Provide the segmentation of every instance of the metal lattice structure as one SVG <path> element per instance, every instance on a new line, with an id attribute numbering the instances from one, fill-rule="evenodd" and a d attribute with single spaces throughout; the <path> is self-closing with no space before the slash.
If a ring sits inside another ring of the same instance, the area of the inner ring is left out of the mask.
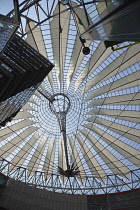
<path id="1" fill-rule="evenodd" d="M 116 7 L 118 1 L 76 1 L 55 1 L 36 0 L 32 1 L 19 1 L 19 12 L 21 19 L 21 23 L 18 34 L 45 57 L 49 59 L 55 66 L 26 105 L 21 110 L 18 115 L 4 128 L 0 129 L 1 141 L 1 158 L 5 159 L 8 163 L 2 169 L 2 171 L 7 169 L 7 174 L 12 174 L 13 178 L 24 181 L 42 188 L 53 190 L 58 192 L 94 194 L 110 192 L 116 192 L 139 187 L 140 147 L 140 123 L 139 125 L 140 97 L 140 56 L 139 43 L 134 45 L 134 39 L 131 41 L 120 42 L 114 46 L 114 52 L 111 48 L 107 48 L 102 40 L 93 40 L 92 34 L 87 30 L 96 23 L 97 24 L 101 14 L 111 5 Z M 105 33 L 104 26 L 99 29 Z M 84 51 L 85 47 L 89 49 L 88 53 Z"/>
<path id="2" fill-rule="evenodd" d="M 0 127 L 5 126 L 7 122 L 12 120 L 18 113 L 19 111 L 26 103 L 40 85 L 46 76 L 51 70 L 53 68 L 53 64 L 51 63 L 32 47 L 26 42 L 18 36 L 14 35 L 0 58 L 1 67 L 0 65 L 0 76 L 1 80 L 0 89 L 0 113 L 1 111 L 0 120 Z"/>
<path id="3" fill-rule="evenodd" d="M 3 158 L 0 163 L 1 170 L 0 171 L 1 172 L 13 179 L 24 182 L 28 184 L 37 188 L 45 189 L 49 191 L 57 192 L 62 193 L 83 194 L 87 195 L 90 194 L 94 195 L 101 194 L 118 193 L 124 191 L 132 190 L 135 189 L 140 188 L 140 171 L 139 169 L 132 171 L 130 171 L 130 178 L 128 179 L 123 179 L 119 176 L 115 174 L 109 175 L 105 177 L 104 176 L 105 182 L 103 183 L 97 180 L 94 176 L 80 177 L 81 176 L 76 177 L 76 176 L 71 179 L 62 177 L 58 174 L 50 174 L 48 179 L 44 179 L 44 172 L 36 171 L 32 176 L 28 177 L 28 170 L 25 168 L 20 167 L 16 169 L 13 171 L 10 170 L 11 164 L 5 160 Z"/>
<path id="4" fill-rule="evenodd" d="M 18 1 L 14 0 L 7 1 L 5 1 L 5 4 L 2 0 L 0 3 L 1 10 L 0 13 L 0 41 L 1 39 L 0 48 L 0 57 L 6 48 L 8 43 L 14 34 L 15 34 L 20 23 L 20 19 L 18 7 Z"/>

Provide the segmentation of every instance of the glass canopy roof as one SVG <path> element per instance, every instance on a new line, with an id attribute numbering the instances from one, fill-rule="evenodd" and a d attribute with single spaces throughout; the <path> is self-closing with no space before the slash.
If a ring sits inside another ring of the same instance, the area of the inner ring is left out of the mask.
<path id="1" fill-rule="evenodd" d="M 103 182 L 107 175 L 116 174 L 121 177 L 130 179 L 130 171 L 140 168 L 140 126 L 139 122 L 140 116 L 140 58 L 140 44 L 130 46 L 123 48 L 125 46 L 134 43 L 129 41 L 118 44 L 115 48 L 122 48 L 113 52 L 111 48 L 106 48 L 104 42 L 100 40 L 93 40 L 91 33 L 82 33 L 89 27 L 90 22 L 94 22 L 101 12 L 107 6 L 104 1 L 97 2 L 91 1 L 70 1 L 42 0 L 40 1 L 26 1 L 26 5 L 21 3 L 25 1 L 19 1 L 20 8 L 21 25 L 17 33 L 43 55 L 51 61 L 55 66 L 25 106 L 20 111 L 15 118 L 0 130 L 1 142 L 0 156 L 11 163 L 10 171 L 14 170 L 19 166 L 27 169 L 29 177 L 37 171 L 44 172 L 44 178 L 48 179 L 51 174 L 58 174 L 58 167 L 67 170 L 67 157 L 70 166 L 79 171 L 77 177 L 82 182 L 84 182 L 84 177 L 91 176 Z M 82 51 L 84 46 L 89 47 L 90 51 L 89 55 L 84 55 Z M 66 145 L 62 134 L 65 130 L 66 134 Z M 66 155 L 65 144 L 67 147 L 67 153 Z M 61 126 L 66 128 L 61 130 Z"/>

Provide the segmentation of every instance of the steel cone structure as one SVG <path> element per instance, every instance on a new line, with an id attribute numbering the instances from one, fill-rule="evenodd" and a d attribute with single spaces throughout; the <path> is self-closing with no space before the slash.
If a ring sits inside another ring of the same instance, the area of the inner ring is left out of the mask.
<path id="1" fill-rule="evenodd" d="M 2 161 L 2 171 L 7 171 L 13 177 L 22 180 L 22 175 L 26 172 L 26 180 L 35 184 L 35 178 L 39 180 L 37 184 L 41 187 L 47 182 L 46 186 L 52 189 L 64 189 L 68 181 L 67 192 L 73 193 L 73 189 L 81 189 L 87 186 L 89 191 L 95 187 L 101 189 L 105 184 L 108 176 L 116 176 L 112 180 L 111 186 L 115 187 L 116 179 L 120 180 L 121 184 L 133 182 L 131 175 L 132 171 L 136 171 L 137 181 L 140 179 L 139 173 L 140 161 L 140 98 L 140 44 L 130 45 L 134 43 L 129 41 L 118 44 L 115 48 L 123 48 L 115 51 L 110 48 L 106 48 L 104 42 L 100 40 L 94 40 L 90 33 L 82 33 L 99 15 L 99 10 L 105 6 L 105 2 L 95 3 L 84 3 L 84 1 L 45 1 L 33 1 L 25 5 L 20 2 L 20 11 L 22 23 L 18 33 L 33 47 L 52 62 L 55 66 L 42 83 L 36 92 L 13 120 L 0 130 L 1 142 L 0 154 Z M 88 55 L 83 55 L 83 47 L 88 47 L 90 51 Z M 87 182 L 88 178 L 94 180 L 94 184 L 92 186 Z M 53 185 L 49 185 L 49 181 L 53 176 L 55 181 Z M 125 189 L 121 186 L 120 191 Z"/>

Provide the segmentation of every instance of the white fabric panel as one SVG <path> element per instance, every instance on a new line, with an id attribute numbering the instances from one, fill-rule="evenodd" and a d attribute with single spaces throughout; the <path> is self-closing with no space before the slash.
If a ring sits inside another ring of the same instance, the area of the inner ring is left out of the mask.
<path id="1" fill-rule="evenodd" d="M 12 119 L 14 120 L 19 119 L 32 118 L 34 116 L 29 113 L 25 111 L 21 111 Z"/>
<path id="2" fill-rule="evenodd" d="M 34 94 L 36 96 L 40 99 L 40 95 L 37 90 L 36 90 Z"/>
<path id="3" fill-rule="evenodd" d="M 71 81 L 78 69 L 84 57 L 84 53 L 83 55 L 82 50 L 83 48 L 81 42 L 79 38 L 79 34 L 77 34 L 75 41 L 72 55 L 71 59 L 70 64 L 67 75 L 67 88 L 68 88 Z M 85 10 L 84 12 L 83 8 L 76 8 L 77 4 L 75 2 L 71 2 L 72 7 L 73 5 L 74 15 L 75 19 L 78 24 L 80 18 L 80 21 L 81 19 L 83 25 L 79 24 L 78 27 L 79 30 L 81 35 L 83 31 L 84 31 L 87 26 L 87 20 L 85 18 Z M 83 36 L 86 41 L 85 46 L 88 47 L 90 46 L 92 39 L 91 35 L 88 33 L 87 33 Z M 88 18 L 90 22 L 90 17 L 88 17 Z M 78 18 L 79 16 L 79 20 Z"/>
<path id="4" fill-rule="evenodd" d="M 74 76 L 81 63 L 81 62 L 84 57 L 83 53 L 82 52 L 82 48 L 80 40 L 78 35 L 77 34 L 75 41 L 72 54 L 70 62 L 68 71 L 67 76 L 67 90 L 69 86 L 73 76 Z"/>
<path id="5" fill-rule="evenodd" d="M 110 127 L 107 129 L 111 130 L 112 129 L 116 129 L 116 131 L 124 132 L 123 133 L 123 135 L 129 138 L 133 141 L 135 141 L 139 143 L 140 143 L 139 135 L 140 131 L 137 129 L 125 126 L 126 125 L 122 125 L 114 122 L 108 121 L 104 119 L 97 117 L 94 116 L 87 119 L 89 120 L 86 121 L 93 122 L 94 122 L 98 124 L 102 125 L 106 127 Z"/>
<path id="6" fill-rule="evenodd" d="M 46 78 L 48 81 L 53 91 L 54 84 L 53 81 L 52 72 L 50 71 Z"/>
<path id="7" fill-rule="evenodd" d="M 78 167 L 78 169 L 76 170 L 78 170 L 82 173 L 82 177 L 86 177 L 86 173 L 82 163 L 78 152 L 76 147 L 74 143 L 74 140 L 70 137 L 68 137 L 68 140 L 70 151 L 72 158 L 72 165 L 74 163 L 75 168 Z M 79 179 L 83 182 L 85 180 L 83 179 Z M 78 175 L 77 179 L 79 177 Z"/>
<path id="8" fill-rule="evenodd" d="M 67 41 L 68 32 L 69 22 L 70 14 L 67 10 L 65 13 L 61 13 L 61 11 L 65 10 L 66 8 L 67 7 L 61 4 L 60 5 L 60 13 L 62 33 L 60 33 L 60 45 L 61 49 L 59 52 L 59 29 L 59 15 L 55 16 L 54 17 L 52 21 L 50 23 L 51 34 L 52 42 L 52 46 L 54 58 L 56 73 L 58 81 L 60 84 L 61 87 L 63 77 L 63 73 L 62 72 L 64 68 L 64 60 L 66 51 L 66 47 Z M 58 13 L 59 13 L 59 6 L 57 6 L 54 12 L 54 15 Z M 60 57 L 60 61 L 61 63 L 59 65 L 59 55 Z M 59 54 L 60 52 L 60 56 Z"/>
<path id="9" fill-rule="evenodd" d="M 91 88 L 93 87 L 93 83 L 95 85 L 115 75 L 115 74 L 120 72 L 132 65 L 138 62 L 140 59 L 139 47 L 136 45 L 132 46 L 131 46 L 129 50 L 126 52 L 125 52 L 113 61 L 112 62 L 111 64 L 104 68 L 104 70 L 102 71 L 94 77 L 88 82 L 86 83 L 86 87 L 83 87 L 84 91 L 86 92 Z M 131 53 L 131 50 L 133 50 L 133 53 Z M 96 69 L 94 68 L 93 68 L 94 70 Z"/>
<path id="10" fill-rule="evenodd" d="M 34 154 L 32 154 L 32 157 L 29 162 L 27 167 L 28 169 L 28 176 L 32 175 L 38 168 L 39 164 L 45 148 L 48 137 L 46 136 L 42 136 L 44 137 L 41 137 L 40 141 L 36 149 L 35 150 Z"/>
<path id="11" fill-rule="evenodd" d="M 75 17 L 77 20 L 77 24 L 79 21 L 80 20 L 82 24 L 79 24 L 78 27 L 81 33 L 82 34 L 88 26 L 92 24 L 92 19 L 91 21 L 89 14 L 88 16 L 88 13 L 86 17 L 85 11 L 83 7 L 79 8 L 77 3 L 71 1 L 71 6 L 73 7 L 73 11 L 75 11 L 72 13 L 76 14 Z M 88 17 L 89 23 L 87 20 Z"/>
<path id="12" fill-rule="evenodd" d="M 134 122 L 139 122 L 140 116 L 140 112 L 138 111 L 130 111 L 124 110 L 112 109 L 98 108 L 94 108 L 90 111 L 90 115 L 92 113 L 94 115 L 106 115 L 112 117 L 114 117 L 118 119 L 126 120 Z"/>
<path id="13" fill-rule="evenodd" d="M 98 141 L 86 130 L 84 129 L 79 131 L 92 143 L 94 148 L 97 153 L 103 160 L 106 164 L 113 172 L 114 173 L 118 174 L 122 176 L 124 176 L 129 173 L 129 169 L 124 165 L 123 165 L 121 161 L 119 160 L 108 150 Z"/>
<path id="14" fill-rule="evenodd" d="M 2 142 L 2 141 L 7 139 L 7 138 L 11 136 L 11 133 L 7 134 L 6 134 L 2 136 L 0 136 L 0 142 Z M 13 138 L 14 138 L 14 137 L 13 136 Z"/>
<path id="15" fill-rule="evenodd" d="M 92 124 L 89 123 L 84 126 L 85 127 L 97 134 L 97 135 L 101 137 L 101 139 L 102 139 L 113 148 L 119 153 L 127 159 L 133 163 L 137 166 L 140 167 L 140 151 L 137 151 L 139 150 L 133 148 L 127 144 L 126 144 L 118 139 L 112 136 L 106 132 L 105 132 L 101 129 Z"/>
<path id="16" fill-rule="evenodd" d="M 17 136 L 13 139 L 0 148 L 1 150 L 1 157 L 5 158 L 11 154 L 23 141 L 24 143 L 25 138 L 29 136 L 31 134 L 39 128 L 34 127 L 30 127 L 28 128 L 24 131 L 18 136 Z"/>
<path id="17" fill-rule="evenodd" d="M 33 169 L 31 170 L 33 170 L 30 174 L 31 176 L 34 172 L 35 171 L 37 171 L 39 167 L 40 162 L 42 158 L 44 155 L 44 151 L 47 141 L 48 137 L 47 136 L 43 136 L 41 142 L 42 146 L 41 144 L 35 153 L 34 152 L 33 159 L 35 155 L 36 158 L 37 156 L 37 159 L 34 163 Z M 41 146 L 41 151 L 40 149 Z M 40 151 L 40 155 L 39 153 Z"/>
<path id="18" fill-rule="evenodd" d="M 84 57 L 84 55 L 82 51 L 82 47 L 83 48 L 78 35 L 77 34 L 75 41 L 73 49 L 73 51 L 69 67 L 67 75 L 67 83 L 69 88 L 69 85 L 72 80 L 72 79 L 75 75 L 75 74 L 77 71 Z M 76 91 L 81 83 L 81 78 L 78 77 L 78 79 L 76 79 L 76 84 L 75 89 Z M 82 77 L 83 79 L 83 74 L 85 75 L 89 68 L 89 62 L 83 70 L 85 71 L 82 71 L 82 75 L 80 74 Z M 89 36 L 88 38 L 87 36 L 86 47 L 90 47 L 89 46 L 91 42 L 91 37 Z"/>
<path id="19" fill-rule="evenodd" d="M 104 13 L 104 11 L 109 4 L 110 3 L 112 3 L 108 1 L 107 4 L 104 2 L 100 2 L 100 0 L 99 0 L 98 4 L 96 6 L 98 12 L 100 15 L 103 11 Z M 99 17 L 98 16 L 98 18 L 99 18 Z"/>
<path id="20" fill-rule="evenodd" d="M 109 97 L 96 99 L 92 100 L 88 106 L 88 108 L 98 106 L 111 104 L 114 105 L 112 104 L 117 104 L 117 103 L 121 105 L 127 105 L 129 103 L 130 105 L 134 105 L 132 104 L 136 105 L 138 104 L 139 106 L 140 102 L 140 93 L 138 92 L 139 93 L 134 93 L 121 95 Z M 133 100 L 132 101 L 132 102 L 129 101 Z"/>
<path id="21" fill-rule="evenodd" d="M 87 75 L 89 75 L 95 71 L 98 66 L 107 58 L 112 51 L 111 52 L 111 48 L 106 49 L 104 43 L 105 42 L 101 42 L 93 54 L 91 58 L 87 63 L 85 67 L 76 80 L 75 91 L 79 88 L 80 84 L 83 82 Z M 88 83 L 86 83 L 86 87 L 83 88 L 86 89 L 88 85 Z M 95 83 L 92 83 L 92 87 L 93 85 Z"/>
<path id="22" fill-rule="evenodd" d="M 58 151 L 59 149 L 58 156 L 58 166 L 62 168 L 64 171 L 67 170 L 66 157 L 64 147 L 63 139 L 59 139 L 59 146 Z M 64 176 L 60 176 L 61 179 L 63 183 L 65 182 L 67 178 Z"/>
<path id="23" fill-rule="evenodd" d="M 27 44 L 28 43 L 36 50 L 46 58 L 47 58 L 47 55 L 45 46 L 43 38 L 42 33 L 39 27 L 34 28 L 36 27 L 35 26 L 34 22 L 30 21 L 28 26 L 28 24 L 26 24 L 27 39 L 26 37 Z M 49 74 L 47 76 L 49 82 L 52 88 L 53 88 L 53 85 L 52 74 L 50 71 Z M 32 29 L 32 33 L 30 33 L 30 29 Z"/>
<path id="24" fill-rule="evenodd" d="M 45 179 L 47 179 L 47 176 L 53 172 L 54 154 L 55 156 L 55 139 L 51 139 L 49 145 L 46 155 L 44 163 L 43 170 L 45 175 Z"/>
<path id="25" fill-rule="evenodd" d="M 64 147 L 63 139 L 59 139 L 59 146 L 58 150 L 59 148 L 58 157 L 58 166 L 62 168 L 64 170 L 68 169 L 67 168 L 66 159 Z"/>
<path id="26" fill-rule="evenodd" d="M 79 155 L 76 148 L 74 141 L 71 137 L 67 137 L 68 147 L 70 152 L 71 164 L 74 164 L 74 167 L 77 168 L 78 167 L 77 162 L 79 162 L 75 160 L 78 158 L 80 162 L 80 160 Z"/>
<path id="27" fill-rule="evenodd" d="M 34 99 L 32 98 L 34 97 L 31 97 L 28 102 L 30 102 L 36 105 L 36 103 Z"/>
<path id="28" fill-rule="evenodd" d="M 20 122 L 13 125 L 9 126 L 9 129 L 8 127 L 1 130 L 0 131 L 0 136 L 3 137 L 8 134 L 15 132 L 17 130 L 21 129 L 30 125 L 34 124 L 34 122 L 30 121 L 32 120 L 27 119 L 25 120 L 24 120 Z"/>
<path id="29" fill-rule="evenodd" d="M 52 73 L 51 70 L 47 76 L 47 78 L 49 82 L 52 89 L 53 91 L 53 80 Z"/>
<path id="30" fill-rule="evenodd" d="M 78 166 L 77 165 L 77 161 L 75 160 L 78 155 L 78 153 L 74 153 L 74 147 L 76 151 L 77 151 L 75 147 L 74 141 L 72 145 L 72 143 L 70 144 L 71 141 L 73 141 L 73 139 L 69 137 L 67 137 L 68 150 L 70 151 L 70 160 L 71 162 L 70 163 L 71 165 L 74 164 L 74 167 L 77 168 Z"/>
<path id="31" fill-rule="evenodd" d="M 29 24 L 30 25 L 26 24 L 27 39 L 26 37 L 26 39 L 27 43 L 31 45 L 34 49 L 40 52 L 40 55 L 41 53 L 44 57 L 48 58 L 47 57 L 46 51 L 43 39 L 42 33 L 39 27 L 34 28 L 36 27 L 35 26 L 34 22 L 30 21 Z M 30 30 L 31 28 L 32 32 L 31 34 Z"/>
<path id="32" fill-rule="evenodd" d="M 129 139 L 133 141 L 134 141 L 135 144 L 135 142 L 140 143 L 140 139 L 139 136 L 134 135 L 136 134 L 131 134 L 127 132 L 122 131 L 114 128 L 109 128 L 109 130 L 117 133 L 120 135 L 124 136 Z"/>
<path id="33" fill-rule="evenodd" d="M 105 93 L 115 91 L 119 91 L 119 90 L 128 88 L 139 85 L 140 83 L 140 71 L 138 71 L 134 73 L 122 78 L 117 80 L 112 83 L 105 85 L 97 89 L 90 92 L 87 97 L 86 101 L 98 96 Z"/>
<path id="34" fill-rule="evenodd" d="M 8 127 L 13 131 L 10 132 L 15 131 L 19 129 L 22 129 L 23 128 L 34 124 L 34 122 L 28 119 L 26 119 L 22 121 L 11 126 Z"/>
<path id="35" fill-rule="evenodd" d="M 44 91 L 42 92 L 46 92 L 46 90 L 45 85 L 44 80 L 39 87 Z"/>
<path id="36" fill-rule="evenodd" d="M 76 136 L 76 137 L 81 147 L 81 151 L 84 158 L 85 159 L 88 166 L 92 174 L 96 176 L 99 179 L 104 179 L 102 178 L 106 175 L 100 164 L 98 163 L 96 159 L 90 151 L 89 149 L 82 138 L 78 133 Z"/>
<path id="37" fill-rule="evenodd" d="M 34 111 L 34 110 L 27 102 L 22 108 L 22 110 L 29 110 Z"/>
<path id="38" fill-rule="evenodd" d="M 34 146 L 34 145 L 42 133 L 38 132 L 36 132 L 29 140 L 16 155 L 11 161 L 11 163 L 14 165 L 11 165 L 10 170 L 13 170 L 17 167 L 15 166 L 19 166 L 23 164 L 27 157 L 30 153 L 32 149 Z"/>
<path id="39" fill-rule="evenodd" d="M 52 94 L 51 96 L 50 91 L 49 93 L 45 87 L 47 86 L 45 86 L 45 82 L 43 81 L 39 87 L 42 89 L 41 92 L 44 93 L 45 96 L 49 98 L 51 98 Z"/>
<path id="40" fill-rule="evenodd" d="M 135 58 L 135 62 L 138 62 L 140 60 L 139 57 L 140 59 L 139 55 L 140 49 L 139 51 L 140 47 L 140 44 L 138 44 L 130 46 L 128 50 L 127 51 L 126 55 L 123 60 L 125 63 L 127 61 L 130 67 L 131 64 L 132 66 L 131 59 L 133 56 Z M 137 56 L 138 54 L 138 58 Z"/>

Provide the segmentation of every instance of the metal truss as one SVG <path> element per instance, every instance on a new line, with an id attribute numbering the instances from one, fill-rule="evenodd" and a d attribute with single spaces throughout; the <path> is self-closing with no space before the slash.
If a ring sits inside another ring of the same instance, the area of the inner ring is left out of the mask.
<path id="1" fill-rule="evenodd" d="M 140 188 L 140 169 L 137 169 L 133 171 L 130 171 L 129 178 L 130 179 L 123 179 L 117 175 L 115 174 L 104 177 L 104 182 L 102 182 L 98 180 L 93 176 L 81 177 L 77 176 L 68 178 L 57 174 L 48 174 L 47 178 L 45 180 L 44 172 L 42 172 L 36 171 L 32 176 L 28 177 L 27 174 L 27 169 L 25 168 L 19 167 L 12 171 L 10 171 L 11 163 L 3 159 L 1 159 L 0 162 L 0 172 L 16 180 L 24 182 L 28 184 L 37 188 L 44 189 L 55 192 L 73 194 L 82 194 L 86 195 L 91 194 L 95 195 L 100 194 L 117 193 L 134 189 Z"/>
<path id="2" fill-rule="evenodd" d="M 27 23 L 31 21 L 32 21 L 35 23 L 35 27 L 31 29 L 33 30 L 37 27 L 40 26 L 50 19 L 56 16 L 60 15 L 61 13 L 65 13 L 67 11 L 74 11 L 72 10 L 80 7 L 84 7 L 83 8 L 85 12 L 86 17 L 87 15 L 87 11 L 86 13 L 85 5 L 92 5 L 102 1 L 102 2 L 106 2 L 106 0 L 95 0 L 89 1 L 91 0 L 84 2 L 83 0 L 77 1 L 77 5 L 76 5 L 72 7 L 71 4 L 68 3 L 69 1 L 66 3 L 62 1 L 52 0 L 52 2 L 46 1 L 47 3 L 47 7 L 46 11 L 41 4 L 41 0 L 23 0 L 22 2 L 20 1 L 19 5 L 19 9 L 18 13 L 22 21 L 22 19 L 23 19 L 27 21 Z M 56 2 L 58 2 L 64 5 L 67 5 L 67 8 L 62 11 L 61 11 L 59 15 L 59 13 L 53 14 L 54 6 Z M 18 34 L 22 37 L 26 36 L 27 32 L 24 31 L 24 28 L 21 20 L 21 24 L 19 28 Z M 32 17 L 28 16 L 28 13 L 31 8 L 34 8 L 36 12 L 36 16 Z M 39 11 L 43 11 L 41 12 L 46 16 L 42 19 L 39 12 Z M 87 21 L 89 22 L 88 18 L 87 16 Z M 11 13 L 13 12 L 12 10 Z"/>

